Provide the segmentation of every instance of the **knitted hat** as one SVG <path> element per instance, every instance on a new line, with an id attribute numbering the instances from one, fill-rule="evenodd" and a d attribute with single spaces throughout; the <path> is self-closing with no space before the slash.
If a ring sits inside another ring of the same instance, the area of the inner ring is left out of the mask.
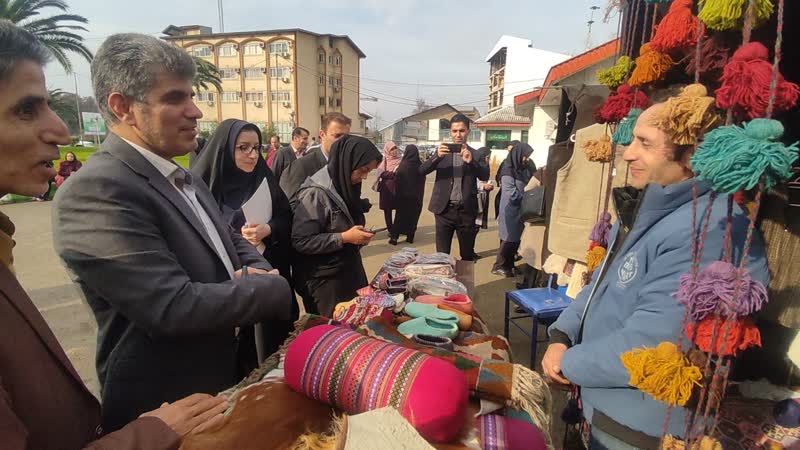
<path id="1" fill-rule="evenodd" d="M 336 406 L 349 413 L 355 414 L 388 406 L 394 407 L 427 439 L 434 442 L 450 442 L 460 434 L 467 413 L 468 387 L 463 373 L 451 364 L 417 351 L 362 335 L 345 328 L 326 325 L 320 325 L 301 333 L 288 348 L 285 359 L 285 378 L 290 387 L 312 398 Z"/>

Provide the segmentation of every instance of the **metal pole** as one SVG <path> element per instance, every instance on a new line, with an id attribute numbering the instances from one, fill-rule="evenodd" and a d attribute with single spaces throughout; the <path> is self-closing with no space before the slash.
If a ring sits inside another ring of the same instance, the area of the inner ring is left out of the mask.
<path id="1" fill-rule="evenodd" d="M 220 32 L 224 34 L 224 17 L 223 4 L 222 0 L 218 0 L 218 10 L 219 18 Z"/>
<path id="2" fill-rule="evenodd" d="M 83 130 L 81 118 L 80 104 L 80 100 L 78 92 L 77 74 L 73 72 L 75 87 L 76 110 L 77 112 L 77 122 L 79 134 L 80 141 L 84 140 L 83 139 Z"/>

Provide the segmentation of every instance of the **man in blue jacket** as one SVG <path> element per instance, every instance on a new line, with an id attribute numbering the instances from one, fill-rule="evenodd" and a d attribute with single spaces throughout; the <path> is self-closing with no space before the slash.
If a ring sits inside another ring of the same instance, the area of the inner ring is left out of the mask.
<path id="1" fill-rule="evenodd" d="M 657 449 L 665 422 L 668 405 L 658 401 L 628 384 L 629 376 L 620 359 L 620 355 L 635 348 L 656 346 L 663 341 L 678 342 L 685 311 L 672 295 L 679 287 L 679 277 L 690 270 L 691 260 L 693 186 L 698 188 L 698 214 L 705 210 L 711 198 L 710 184 L 695 179 L 689 162 L 695 147 L 677 145 L 670 141 L 668 133 L 654 125 L 654 117 L 662 112 L 663 104 L 657 104 L 643 113 L 636 124 L 633 142 L 623 154 L 629 165 L 631 186 L 616 189 L 612 195 L 619 219 L 612 229 L 607 258 L 594 275 L 593 280 L 550 328 L 550 344 L 542 361 L 543 374 L 552 382 L 580 386 L 584 417 L 591 426 L 590 449 Z M 713 203 L 710 225 L 701 262 L 701 268 L 722 257 L 727 203 L 725 196 L 719 196 Z M 767 262 L 761 236 L 757 234 L 753 240 L 747 265 L 753 280 L 768 284 Z M 738 262 L 742 252 L 748 221 L 744 213 L 736 206 L 733 221 L 733 258 Z M 686 409 L 676 406 L 671 414 L 667 433 L 678 436 L 684 435 Z"/>

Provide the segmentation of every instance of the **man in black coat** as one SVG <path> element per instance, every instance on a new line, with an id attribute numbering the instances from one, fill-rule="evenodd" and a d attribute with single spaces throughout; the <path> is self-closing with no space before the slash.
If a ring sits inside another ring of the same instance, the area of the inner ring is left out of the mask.
<path id="1" fill-rule="evenodd" d="M 298 127 L 293 130 L 292 135 L 291 144 L 283 148 L 278 151 L 273 162 L 272 170 L 279 181 L 283 172 L 291 163 L 307 154 L 309 135 L 309 131 L 303 127 Z"/>
<path id="2" fill-rule="evenodd" d="M 115 431 L 141 414 L 195 392 L 215 394 L 237 383 L 236 328 L 268 320 L 290 320 L 292 296 L 287 281 L 276 273 L 261 255 L 222 219 L 219 208 L 206 185 L 178 166 L 172 159 L 196 150 L 197 120 L 203 116 L 192 100 L 192 81 L 196 71 L 193 60 L 184 51 L 151 36 L 135 34 L 113 35 L 99 47 L 92 64 L 92 81 L 100 110 L 110 125 L 110 134 L 99 151 L 59 189 L 52 212 L 55 249 L 84 295 L 98 323 L 98 339 L 96 363 L 101 389 L 104 429 Z"/>
<path id="3" fill-rule="evenodd" d="M 489 166 L 475 158 L 475 151 L 466 144 L 470 129 L 470 120 L 462 114 L 457 114 L 451 119 L 450 132 L 453 143 L 461 145 L 461 152 L 451 152 L 447 144 L 443 143 L 439 146 L 437 155 L 421 165 L 419 170 L 421 175 L 426 175 L 435 170 L 436 176 L 434 188 L 428 210 L 434 213 L 436 224 L 436 242 L 437 252 L 450 253 L 453 234 L 458 236 L 461 260 L 474 261 L 475 223 L 478 214 L 477 193 L 477 180 L 487 181 L 489 177 Z"/>

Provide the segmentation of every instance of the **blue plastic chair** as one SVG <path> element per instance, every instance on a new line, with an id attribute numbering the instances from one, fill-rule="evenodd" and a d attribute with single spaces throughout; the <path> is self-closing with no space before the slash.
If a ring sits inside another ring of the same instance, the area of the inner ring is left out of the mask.
<path id="1" fill-rule="evenodd" d="M 527 336 L 531 337 L 531 350 L 530 369 L 534 367 L 536 360 L 536 347 L 538 340 L 538 327 L 540 323 L 548 325 L 553 323 L 572 301 L 565 293 L 548 287 L 544 288 L 525 289 L 506 292 L 505 301 L 504 330 L 504 336 L 509 339 L 509 324 L 512 324 Z M 532 328 L 530 333 L 515 321 L 528 318 L 532 319 Z M 510 318 L 510 306 L 512 302 L 526 312 Z M 548 286 L 552 285 L 552 274 L 548 280 Z"/>

